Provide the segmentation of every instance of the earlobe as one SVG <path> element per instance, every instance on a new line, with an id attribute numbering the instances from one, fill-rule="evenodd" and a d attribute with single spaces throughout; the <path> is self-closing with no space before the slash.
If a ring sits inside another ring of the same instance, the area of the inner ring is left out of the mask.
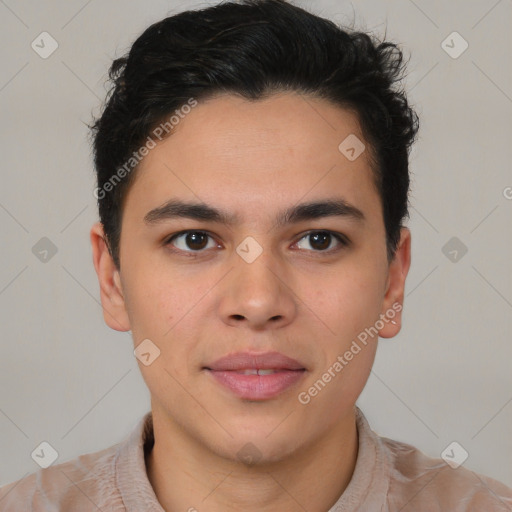
<path id="1" fill-rule="evenodd" d="M 379 336 L 383 338 L 390 338 L 396 336 L 401 328 L 401 323 L 404 298 L 405 281 L 410 267 L 411 259 L 411 234 L 408 228 L 402 226 L 400 241 L 393 260 L 389 266 L 388 280 L 383 305 L 383 309 L 381 314 L 384 324 L 383 328 L 379 330 Z"/>
<path id="2" fill-rule="evenodd" d="M 104 320 L 108 326 L 115 330 L 124 332 L 130 330 L 130 325 L 123 293 L 119 271 L 116 266 L 106 244 L 102 223 L 98 222 L 92 226 L 90 233 L 90 237 L 92 249 L 94 266 L 97 274 L 100 287 L 100 294 L 103 311 Z"/>

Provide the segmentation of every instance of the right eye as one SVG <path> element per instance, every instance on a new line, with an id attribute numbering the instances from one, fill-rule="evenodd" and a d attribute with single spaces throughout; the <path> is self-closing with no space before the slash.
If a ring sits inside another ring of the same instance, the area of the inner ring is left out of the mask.
<path id="1" fill-rule="evenodd" d="M 171 251 L 179 251 L 187 253 L 193 253 L 204 252 L 204 249 L 212 247 L 205 247 L 205 242 L 207 242 L 208 238 L 213 238 L 209 234 L 203 231 L 189 230 L 177 233 L 173 235 L 164 242 L 164 246 L 171 246 Z M 214 242 L 213 247 L 217 246 Z M 178 240 L 178 244 L 174 242 Z M 181 247 L 177 246 L 181 243 Z M 188 251 L 187 246 L 190 250 Z"/>

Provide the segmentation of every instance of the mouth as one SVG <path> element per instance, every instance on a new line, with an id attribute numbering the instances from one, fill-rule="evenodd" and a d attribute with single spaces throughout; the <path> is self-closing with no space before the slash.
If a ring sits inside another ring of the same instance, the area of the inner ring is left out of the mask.
<path id="1" fill-rule="evenodd" d="M 203 368 L 214 371 L 237 371 L 270 370 L 274 371 L 287 370 L 306 370 L 305 366 L 298 361 L 279 352 L 254 353 L 248 352 L 238 352 L 224 356 Z"/>
<path id="2" fill-rule="evenodd" d="M 307 370 L 300 362 L 276 352 L 270 352 L 262 354 L 237 353 L 226 356 L 203 368 L 212 376 L 215 382 L 228 389 L 236 396 L 243 399 L 254 401 L 268 400 L 276 397 L 285 391 L 298 384 L 304 377 Z"/>
<path id="3" fill-rule="evenodd" d="M 250 368 L 252 369 L 236 370 L 230 370 L 235 373 L 243 375 L 270 375 L 278 372 L 287 371 L 287 370 L 288 369 L 260 369 Z M 301 371 L 299 370 L 288 370 L 289 371 Z"/>

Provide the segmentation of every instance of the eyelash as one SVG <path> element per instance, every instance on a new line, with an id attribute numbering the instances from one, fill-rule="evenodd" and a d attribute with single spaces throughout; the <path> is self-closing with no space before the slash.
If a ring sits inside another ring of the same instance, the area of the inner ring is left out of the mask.
<path id="1" fill-rule="evenodd" d="M 336 248 L 322 251 L 318 250 L 305 250 L 308 252 L 316 253 L 319 255 L 333 254 L 349 246 L 350 242 L 346 236 L 336 232 L 328 230 L 311 230 L 302 235 L 296 243 L 299 242 L 305 238 L 314 234 L 323 233 L 330 235 L 338 241 L 341 245 Z M 198 230 L 185 230 L 176 233 L 167 238 L 164 242 L 163 245 L 167 247 L 171 247 L 174 240 L 180 236 L 192 233 L 201 233 L 213 238 L 211 234 L 206 231 Z M 196 257 L 207 250 L 203 249 L 198 251 L 191 250 L 190 252 L 175 248 L 170 248 L 171 251 L 185 255 L 187 257 Z"/>

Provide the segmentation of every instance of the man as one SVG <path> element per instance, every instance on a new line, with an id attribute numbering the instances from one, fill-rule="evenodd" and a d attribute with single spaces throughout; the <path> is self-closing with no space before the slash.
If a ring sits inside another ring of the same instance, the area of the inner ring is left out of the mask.
<path id="1" fill-rule="evenodd" d="M 209 511 L 427 511 L 512 510 L 512 491 L 497 481 L 426 456 L 412 446 L 376 436 L 355 403 L 365 385 L 374 360 L 378 337 L 391 338 L 400 331 L 406 277 L 410 266 L 411 233 L 401 222 L 407 217 L 408 155 L 418 129 L 418 118 L 396 86 L 402 70 L 402 54 L 394 44 L 374 42 L 367 34 L 345 31 L 282 0 L 229 2 L 199 11 L 185 12 L 153 24 L 135 41 L 128 55 L 113 62 L 110 75 L 116 84 L 102 114 L 93 127 L 100 221 L 91 228 L 91 241 L 106 323 L 115 330 L 131 331 L 140 369 L 151 394 L 151 409 L 128 439 L 117 445 L 41 471 L 0 490 L 0 510 Z"/>

